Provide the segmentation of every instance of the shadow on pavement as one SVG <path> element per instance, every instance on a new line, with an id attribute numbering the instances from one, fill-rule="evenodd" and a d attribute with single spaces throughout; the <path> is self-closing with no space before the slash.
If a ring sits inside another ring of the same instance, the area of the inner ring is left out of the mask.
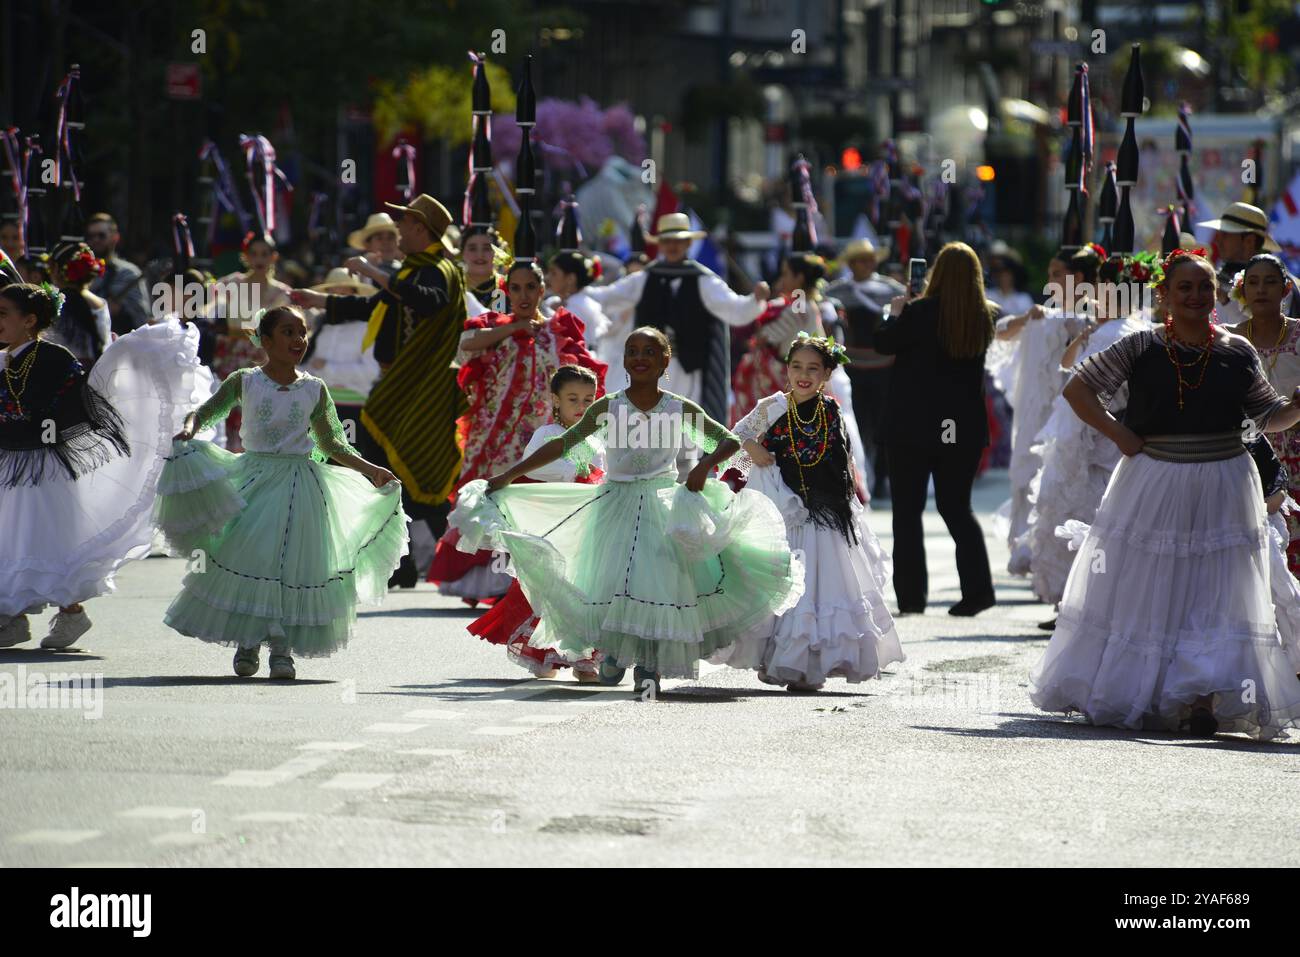
<path id="1" fill-rule="evenodd" d="M 7 649 L 0 651 L 0 665 L 9 663 L 22 664 L 64 662 L 71 663 L 95 661 L 103 661 L 104 657 L 72 648 L 64 651 L 53 651 L 46 649 Z"/>
<path id="2" fill-rule="evenodd" d="M 360 612 L 358 618 L 393 617 L 439 618 L 458 617 L 468 617 L 477 618 L 486 612 L 487 608 L 471 608 L 467 606 L 445 608 L 395 608 Z"/>
<path id="3" fill-rule="evenodd" d="M 264 676 L 249 678 L 243 678 L 233 675 L 210 676 L 159 676 L 124 678 L 105 677 L 102 682 L 103 688 L 130 687 L 148 688 L 153 687 L 215 686 L 227 685 L 232 686 L 259 686 L 268 685 L 289 687 L 293 686 L 337 684 L 334 679 L 322 679 L 300 678 L 292 680 L 273 680 Z M 48 687 L 58 687 L 62 683 L 50 683 Z"/>

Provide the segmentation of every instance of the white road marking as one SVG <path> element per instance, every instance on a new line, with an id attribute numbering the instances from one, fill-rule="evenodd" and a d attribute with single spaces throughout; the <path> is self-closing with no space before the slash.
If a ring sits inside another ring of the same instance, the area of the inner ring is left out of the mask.
<path id="1" fill-rule="evenodd" d="M 312 741 L 298 746 L 297 750 L 308 751 L 349 751 L 365 747 L 365 742 Z"/>
<path id="2" fill-rule="evenodd" d="M 299 812 L 257 811 L 237 816 L 234 820 L 238 822 L 259 823 L 293 823 L 307 818 L 307 814 Z"/>
<path id="3" fill-rule="evenodd" d="M 70 846 L 90 840 L 101 836 L 103 832 L 98 830 L 50 829 L 39 829 L 22 833 L 11 838 L 11 843 L 34 845 L 40 844 Z"/>
<path id="4" fill-rule="evenodd" d="M 526 726 L 485 726 L 472 730 L 474 734 L 501 736 L 506 736 L 522 734 L 534 729 Z"/>
<path id="5" fill-rule="evenodd" d="M 198 809 L 190 807 L 142 806 L 125 811 L 119 812 L 117 816 L 128 819 L 159 820 L 174 820 L 191 818 Z"/>
<path id="6" fill-rule="evenodd" d="M 419 724 L 388 722 L 381 722 L 365 727 L 362 732 L 386 734 L 407 734 L 425 728 L 427 724 Z"/>
<path id="7" fill-rule="evenodd" d="M 418 749 L 413 749 L 397 750 L 396 753 L 410 755 L 436 757 L 453 757 L 464 753 L 463 749 L 427 748 L 422 748 Z"/>
<path id="8" fill-rule="evenodd" d="M 369 773 L 347 772 L 337 774 L 332 778 L 319 786 L 323 789 L 353 790 L 355 791 L 372 789 L 381 785 L 396 776 L 390 773 Z"/>
<path id="9" fill-rule="evenodd" d="M 437 709 L 416 709 L 405 713 L 404 717 L 429 720 L 453 720 L 458 719 L 464 716 L 465 712 Z"/>
<path id="10" fill-rule="evenodd" d="M 561 723 L 570 719 L 565 716 L 561 715 L 529 715 L 511 719 L 513 723 L 536 724 L 552 724 Z"/>
<path id="11" fill-rule="evenodd" d="M 211 839 L 205 834 L 186 831 L 166 832 L 151 839 L 149 844 L 160 847 L 169 846 L 189 846 L 206 843 Z"/>
<path id="12" fill-rule="evenodd" d="M 269 787 L 281 784 L 316 770 L 335 759 L 336 755 L 328 753 L 322 754 L 304 754 L 291 759 L 274 768 L 266 770 L 237 770 L 213 783 L 220 786 L 245 787 Z"/>

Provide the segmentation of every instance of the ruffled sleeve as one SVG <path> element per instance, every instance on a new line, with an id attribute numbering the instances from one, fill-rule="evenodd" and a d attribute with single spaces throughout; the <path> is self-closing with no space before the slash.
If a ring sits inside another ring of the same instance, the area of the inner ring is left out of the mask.
<path id="1" fill-rule="evenodd" d="M 1152 342 L 1152 335 L 1148 332 L 1141 332 L 1123 337 L 1101 351 L 1084 359 L 1075 366 L 1073 373 L 1098 395 L 1107 397 L 1115 395 L 1131 376 L 1137 360 Z"/>
<path id="2" fill-rule="evenodd" d="M 557 357 L 561 365 L 571 364 L 590 369 L 597 377 L 597 397 L 604 396 L 604 384 L 608 365 L 591 354 L 586 345 L 584 322 L 572 312 L 562 307 L 555 312 L 549 321 L 550 328 L 555 339 Z"/>

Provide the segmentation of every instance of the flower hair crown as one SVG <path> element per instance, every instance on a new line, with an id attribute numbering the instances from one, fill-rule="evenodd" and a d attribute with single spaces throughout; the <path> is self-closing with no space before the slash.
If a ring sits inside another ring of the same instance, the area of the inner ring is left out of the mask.
<path id="1" fill-rule="evenodd" d="M 1207 251 L 1202 247 L 1195 247 L 1189 249 L 1177 248 L 1171 251 L 1163 260 L 1162 264 L 1163 274 L 1169 274 L 1171 265 L 1176 265 L 1179 260 L 1199 258 L 1208 261 L 1209 257 Z"/>
<path id="2" fill-rule="evenodd" d="M 787 355 L 787 362 L 796 349 L 803 347 L 812 347 L 829 354 L 833 361 L 840 366 L 846 365 L 850 360 L 845 347 L 829 337 L 812 336 L 805 331 L 800 331 L 796 336 Z"/>
<path id="3" fill-rule="evenodd" d="M 1157 253 L 1147 251 L 1128 256 L 1122 256 L 1117 278 L 1120 283 L 1146 283 L 1153 286 L 1158 285 L 1163 281 L 1164 269 Z"/>
<path id="4" fill-rule="evenodd" d="M 65 294 L 47 280 L 39 284 L 39 288 L 49 297 L 54 304 L 56 317 L 60 315 L 65 302 Z"/>
<path id="5" fill-rule="evenodd" d="M 244 327 L 250 341 L 254 347 L 261 348 L 262 344 L 261 337 L 259 332 L 262 319 L 269 310 L 264 307 L 256 311 Z"/>
<path id="6" fill-rule="evenodd" d="M 1105 261 L 1108 257 L 1106 251 L 1099 243 L 1091 242 L 1084 245 L 1081 250 L 1089 250 L 1095 254 L 1101 261 Z"/>

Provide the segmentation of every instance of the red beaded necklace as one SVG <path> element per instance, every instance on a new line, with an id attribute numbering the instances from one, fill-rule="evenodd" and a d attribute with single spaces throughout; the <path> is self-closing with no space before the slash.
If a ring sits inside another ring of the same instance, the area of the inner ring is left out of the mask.
<path id="1" fill-rule="evenodd" d="M 1179 360 L 1174 344 L 1176 342 L 1195 350 L 1197 347 L 1181 339 L 1173 332 L 1173 315 L 1167 315 L 1164 322 L 1167 354 L 1176 371 L 1178 396 L 1178 407 L 1180 411 L 1184 408 L 1184 390 L 1194 390 L 1202 385 L 1208 367 L 1213 344 L 1217 331 L 1217 325 L 1212 319 L 1209 324 L 1209 334 L 1205 344 L 1203 355 L 1185 367 L 1191 371 L 1199 362 L 1201 369 L 1195 384 L 1185 381 L 1183 374 L 1184 367 Z"/>

